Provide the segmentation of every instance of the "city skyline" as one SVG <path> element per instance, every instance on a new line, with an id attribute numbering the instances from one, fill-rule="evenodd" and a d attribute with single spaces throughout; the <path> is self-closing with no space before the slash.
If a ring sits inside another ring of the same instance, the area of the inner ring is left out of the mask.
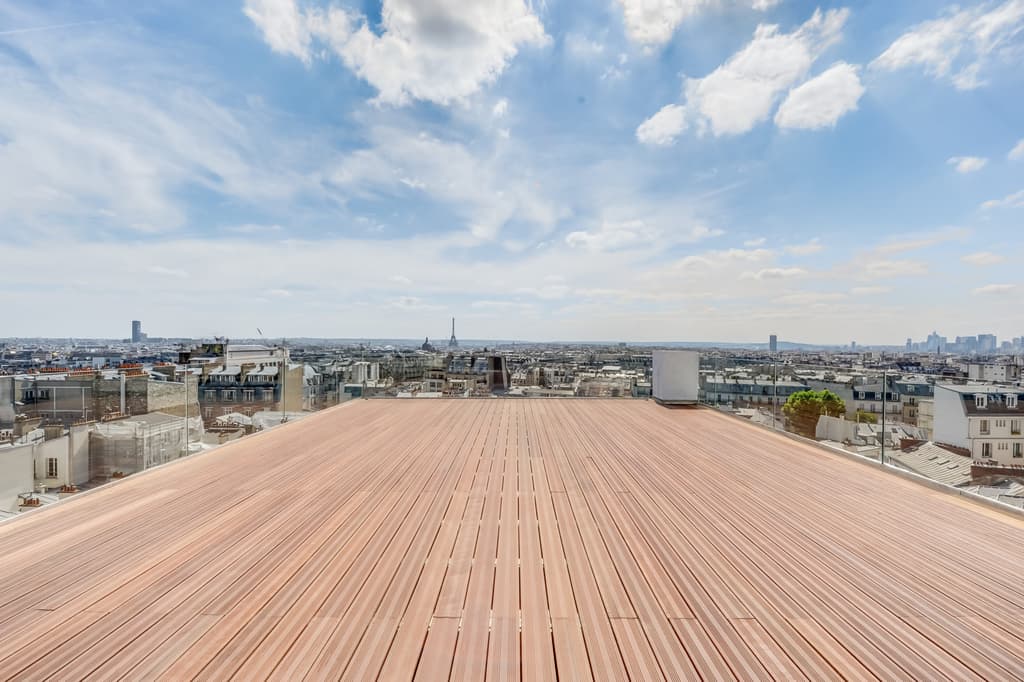
<path id="1" fill-rule="evenodd" d="M 777 349 L 788 350 L 792 347 L 849 348 L 888 348 L 920 353 L 940 352 L 993 353 L 1006 349 L 1007 344 L 1015 353 L 1024 350 L 1024 337 L 1001 338 L 996 334 L 981 333 L 951 337 L 933 331 L 920 341 L 907 337 L 905 344 L 893 343 L 864 344 L 854 340 L 845 343 L 833 342 L 819 342 L 781 338 L 776 334 L 770 335 L 767 340 L 727 341 L 708 339 L 675 339 L 656 341 L 626 338 L 614 339 L 567 339 L 547 338 L 543 339 L 483 337 L 463 339 L 463 343 L 481 343 L 569 344 L 584 343 L 616 345 L 626 343 L 649 346 L 657 344 L 714 347 L 764 347 L 773 352 Z M 42 336 L 0 337 L 0 342 L 14 340 L 35 339 L 81 341 L 120 341 L 137 345 L 158 345 L 163 342 L 207 339 L 228 340 L 228 335 L 216 334 L 200 337 L 169 335 L 151 335 L 143 331 L 141 320 L 131 320 L 131 332 L 128 337 L 106 336 L 93 337 L 69 335 L 50 337 Z M 385 342 L 400 341 L 412 346 L 422 345 L 417 337 L 348 336 L 336 337 L 323 337 L 296 335 L 286 336 L 266 336 L 257 328 L 257 336 L 239 335 L 231 339 L 235 341 L 253 341 L 271 344 L 282 342 L 326 341 L 333 342 Z M 454 333 L 455 319 L 452 317 L 452 333 L 446 348 L 458 350 L 460 346 Z M 426 335 L 427 342 L 442 337 Z"/>
<path id="2" fill-rule="evenodd" d="M 447 338 L 442 320 L 458 316 L 461 338 L 766 342 L 769 334 L 814 345 L 900 345 L 944 327 L 1012 339 L 1024 333 L 1021 287 L 1024 121 L 1024 7 L 1013 1 L 938 4 L 922 0 L 865 7 L 801 2 L 669 2 L 644 13 L 638 0 L 618 0 L 581 12 L 569 4 L 487 0 L 470 12 L 441 1 L 252 0 L 225 4 L 139 5 L 126 2 L 0 2 L 0 171 L 6 190 L 0 206 L 5 263 L 5 336 L 125 337 L 125 318 L 141 319 L 152 336 L 255 337 L 257 327 L 274 337 Z"/>

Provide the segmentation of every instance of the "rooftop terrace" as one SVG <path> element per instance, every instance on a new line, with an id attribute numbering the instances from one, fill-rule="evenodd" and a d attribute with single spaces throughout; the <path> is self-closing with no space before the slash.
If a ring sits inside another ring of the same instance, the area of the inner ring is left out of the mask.
<path id="1" fill-rule="evenodd" d="M 707 410 L 671 410 L 640 401 L 463 400 L 355 402 L 141 475 L 0 525 L 0 677 L 11 678 L 248 679 L 557 679 L 1018 679 L 1024 677 L 1024 522 Z"/>

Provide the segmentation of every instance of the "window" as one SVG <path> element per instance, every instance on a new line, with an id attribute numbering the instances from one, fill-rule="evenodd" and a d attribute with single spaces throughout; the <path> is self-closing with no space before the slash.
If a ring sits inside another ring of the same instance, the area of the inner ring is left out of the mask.
<path id="1" fill-rule="evenodd" d="M 47 458 L 46 463 L 47 478 L 58 478 L 58 462 L 57 458 Z"/>
<path id="2" fill-rule="evenodd" d="M 1024 457 L 1024 444 L 1017 442 L 1013 444 L 1013 458 L 1020 458 Z"/>
<path id="3" fill-rule="evenodd" d="M 995 420 L 995 426 L 997 429 L 1001 429 L 1006 427 L 1006 420 Z"/>
<path id="4" fill-rule="evenodd" d="M 992 444 L 987 442 L 982 444 L 982 448 L 981 455 L 984 458 L 992 458 Z"/>
<path id="5" fill-rule="evenodd" d="M 1011 420 L 1010 425 L 1011 434 L 1016 435 L 1021 435 L 1021 420 L 1015 419 L 1016 420 Z"/>
<path id="6" fill-rule="evenodd" d="M 224 390 L 222 394 L 222 401 L 235 401 L 235 390 Z"/>
<path id="7" fill-rule="evenodd" d="M 980 420 L 980 434 L 989 434 L 990 432 L 989 420 L 985 419 Z"/>
<path id="8" fill-rule="evenodd" d="M 254 401 L 255 391 L 251 389 L 247 389 L 243 391 L 243 397 L 244 401 L 249 402 Z"/>
<path id="9" fill-rule="evenodd" d="M 1018 407 L 1018 394 L 1008 394 L 1006 397 L 1006 404 L 1007 408 L 1014 409 Z"/>
<path id="10" fill-rule="evenodd" d="M 203 412 L 206 419 L 211 419 L 213 415 L 213 408 L 207 407 L 208 408 L 204 408 Z"/>
<path id="11" fill-rule="evenodd" d="M 976 395 L 975 398 L 977 408 L 984 409 L 987 405 L 987 396 L 983 395 Z"/>

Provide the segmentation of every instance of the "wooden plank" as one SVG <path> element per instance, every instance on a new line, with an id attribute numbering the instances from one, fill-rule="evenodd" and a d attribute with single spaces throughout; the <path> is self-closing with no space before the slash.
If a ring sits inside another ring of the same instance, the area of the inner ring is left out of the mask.
<path id="1" fill-rule="evenodd" d="M 1024 679 L 1024 524 L 705 410 L 666 410 L 645 401 L 466 400 L 462 401 L 359 401 L 124 481 L 79 499 L 0 525 L 0 678 L 82 679 L 235 678 L 524 679 Z"/>
<path id="2" fill-rule="evenodd" d="M 663 672 L 639 621 L 635 619 L 612 619 L 611 624 L 616 637 L 627 669 L 631 680 L 650 682 L 668 679 Z M 685 677 L 690 669 L 669 671 L 673 680 L 686 679 L 700 679 L 699 676 Z"/>
<path id="3" fill-rule="evenodd" d="M 415 673 L 415 679 L 428 682 L 450 678 L 457 640 L 459 635 L 459 618 L 433 618 Z"/>

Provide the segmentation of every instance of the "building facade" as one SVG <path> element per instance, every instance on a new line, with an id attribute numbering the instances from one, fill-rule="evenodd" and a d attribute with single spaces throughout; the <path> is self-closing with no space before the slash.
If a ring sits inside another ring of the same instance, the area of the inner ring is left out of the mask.
<path id="1" fill-rule="evenodd" d="M 1024 465 L 1024 393 L 1018 388 L 975 384 L 962 385 L 937 385 L 935 391 L 934 438 L 936 442 L 962 448 L 970 452 L 973 459 L 988 464 Z"/>

